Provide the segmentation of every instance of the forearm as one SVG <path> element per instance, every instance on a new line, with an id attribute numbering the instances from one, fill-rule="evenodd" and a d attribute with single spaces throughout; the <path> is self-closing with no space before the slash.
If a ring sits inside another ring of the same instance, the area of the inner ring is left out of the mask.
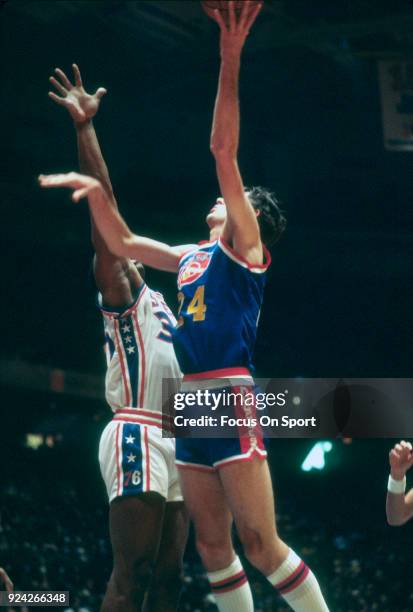
<path id="1" fill-rule="evenodd" d="M 388 491 L 386 501 L 386 510 L 387 520 L 390 525 L 395 526 L 399 526 L 404 524 L 408 520 L 409 516 L 408 511 L 408 507 L 406 503 L 406 496 L 403 494 L 395 494 Z"/>
<path id="2" fill-rule="evenodd" d="M 113 192 L 109 174 L 97 137 L 92 120 L 76 124 L 77 141 L 78 151 L 79 165 L 81 173 L 91 176 L 99 180 L 105 189 L 109 194 Z M 113 199 L 113 205 L 116 206 L 116 201 Z"/>
<path id="3" fill-rule="evenodd" d="M 88 200 L 92 223 L 106 244 L 109 249 L 115 256 L 130 256 L 124 252 L 124 246 L 133 234 L 119 213 L 114 203 L 114 198 L 102 185 L 88 193 Z"/>
<path id="4" fill-rule="evenodd" d="M 407 494 L 405 493 L 406 483 L 406 472 L 392 468 L 389 480 L 386 502 L 386 512 L 388 523 L 393 526 L 398 526 L 403 524 L 413 516 L 413 488 Z"/>
<path id="5" fill-rule="evenodd" d="M 102 185 L 109 197 L 109 203 L 117 210 L 117 203 L 114 196 L 107 166 L 104 159 L 92 121 L 88 121 L 75 124 L 77 136 L 78 155 L 80 171 L 84 174 L 96 178 Z M 96 252 L 101 254 L 109 251 L 107 245 L 97 227 L 92 214 L 91 215 L 91 238 L 93 246 Z"/>
<path id="6" fill-rule="evenodd" d="M 221 154 L 230 155 L 236 157 L 238 151 L 240 118 L 239 113 L 238 88 L 240 65 L 240 55 L 233 52 L 233 54 L 222 55 L 217 96 L 215 104 L 211 137 L 211 150 L 215 157 Z"/>
<path id="7" fill-rule="evenodd" d="M 110 251 L 116 256 L 139 260 L 143 264 L 165 271 L 176 272 L 179 260 L 179 254 L 175 253 L 169 246 L 160 242 L 133 234 L 111 201 L 113 197 L 109 195 L 105 189 L 98 187 L 88 194 L 90 212 L 98 232 L 102 237 Z"/>

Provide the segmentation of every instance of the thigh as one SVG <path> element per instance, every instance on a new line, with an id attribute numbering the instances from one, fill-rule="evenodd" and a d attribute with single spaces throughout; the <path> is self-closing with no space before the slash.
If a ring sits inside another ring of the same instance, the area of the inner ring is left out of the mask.
<path id="1" fill-rule="evenodd" d="M 264 537 L 272 538 L 276 536 L 275 502 L 271 479 L 267 461 L 256 457 L 248 461 L 237 462 L 226 465 L 218 471 L 228 504 L 234 518 L 238 530 L 250 529 L 261 533 Z"/>
<path id="2" fill-rule="evenodd" d="M 155 569 L 155 575 L 162 580 L 162 575 L 166 575 L 177 568 L 180 570 L 182 567 L 184 553 L 188 536 L 189 521 L 188 514 L 183 502 L 166 503 L 163 519 L 162 531 Z"/>
<path id="3" fill-rule="evenodd" d="M 156 427 L 151 427 L 121 420 L 113 420 L 105 429 L 101 437 L 99 449 L 99 460 L 102 476 L 104 480 L 110 502 L 119 497 L 135 496 L 140 494 L 149 492 L 158 493 L 166 499 L 168 495 L 169 478 L 168 473 L 168 463 L 161 443 L 162 441 L 160 430 Z"/>
<path id="4" fill-rule="evenodd" d="M 182 490 L 185 502 L 190 518 L 193 520 L 196 531 L 197 537 L 203 540 L 209 540 L 213 538 L 224 543 L 230 541 L 230 533 L 232 522 L 232 516 L 227 503 L 223 486 L 217 472 L 213 471 L 199 471 L 195 469 L 179 469 Z"/>
<path id="5" fill-rule="evenodd" d="M 109 513 L 110 534 L 113 552 L 115 569 L 128 573 L 134 570 L 137 563 L 144 562 L 154 565 L 160 545 L 165 507 L 165 499 L 158 494 L 154 493 L 145 493 L 138 496 L 117 498 L 111 503 Z"/>

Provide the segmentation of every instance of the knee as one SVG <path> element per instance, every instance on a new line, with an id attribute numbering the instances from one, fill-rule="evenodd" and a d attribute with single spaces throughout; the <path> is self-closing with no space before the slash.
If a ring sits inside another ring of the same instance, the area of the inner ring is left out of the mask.
<path id="1" fill-rule="evenodd" d="M 243 546 L 245 556 L 252 565 L 265 574 L 270 572 L 281 563 L 285 555 L 285 545 L 275 533 L 270 536 L 261 532 L 259 528 L 243 527 L 237 531 Z"/>
<path id="2" fill-rule="evenodd" d="M 119 594 L 128 598 L 136 596 L 140 593 L 145 592 L 152 578 L 154 566 L 152 560 L 145 558 L 124 560 L 120 563 L 115 562 L 114 573 L 114 580 Z"/>
<path id="3" fill-rule="evenodd" d="M 262 535 L 258 529 L 244 527 L 238 530 L 238 534 L 243 546 L 244 552 L 245 555 L 251 564 L 255 566 L 260 560 L 265 553 L 266 544 Z"/>
<path id="4" fill-rule="evenodd" d="M 213 571 L 219 568 L 225 567 L 230 564 L 234 555 L 231 540 L 229 536 L 227 538 L 219 539 L 211 537 L 197 536 L 196 543 L 197 550 L 207 570 Z"/>

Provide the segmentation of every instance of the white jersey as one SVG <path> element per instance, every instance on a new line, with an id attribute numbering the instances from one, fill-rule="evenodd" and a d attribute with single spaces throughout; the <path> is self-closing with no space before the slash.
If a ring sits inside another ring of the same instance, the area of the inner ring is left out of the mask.
<path id="1" fill-rule="evenodd" d="M 172 343 L 172 330 L 176 323 L 176 319 L 167 305 L 161 293 L 153 291 L 145 284 L 143 284 L 133 304 L 123 311 L 107 308 L 102 305 L 102 296 L 98 296 L 99 304 L 104 320 L 107 362 L 106 385 L 106 399 L 114 412 L 132 416 L 136 414 L 150 419 L 154 418 L 158 420 L 162 412 L 162 379 L 176 379 L 168 389 L 173 392 L 179 390 L 181 374 L 175 355 Z"/>

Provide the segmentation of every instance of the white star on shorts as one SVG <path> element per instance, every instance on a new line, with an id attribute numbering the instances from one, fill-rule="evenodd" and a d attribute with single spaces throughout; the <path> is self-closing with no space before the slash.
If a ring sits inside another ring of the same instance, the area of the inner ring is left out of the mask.
<path id="1" fill-rule="evenodd" d="M 127 346 L 127 350 L 129 354 L 131 354 L 135 352 L 135 348 L 133 346 L 129 346 L 128 348 Z"/>
<path id="2" fill-rule="evenodd" d="M 130 326 L 126 324 L 122 327 L 122 332 L 125 333 L 130 331 Z"/>
<path id="3" fill-rule="evenodd" d="M 128 463 L 131 463 L 135 461 L 136 459 L 136 455 L 133 455 L 131 452 L 127 457 Z"/>
<path id="4" fill-rule="evenodd" d="M 125 437 L 125 440 L 127 444 L 133 444 L 135 440 L 135 437 L 134 437 L 130 435 Z"/>

